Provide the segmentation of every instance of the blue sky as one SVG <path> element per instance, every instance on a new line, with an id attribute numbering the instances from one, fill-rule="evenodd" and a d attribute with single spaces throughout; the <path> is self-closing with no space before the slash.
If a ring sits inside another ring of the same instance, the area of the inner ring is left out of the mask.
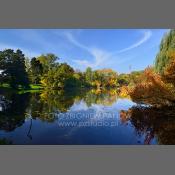
<path id="1" fill-rule="evenodd" d="M 125 73 L 136 70 L 141 70 L 148 66 L 154 64 L 155 57 L 158 51 L 160 42 L 163 36 L 168 30 L 166 29 L 0 29 L 0 50 L 3 50 L 7 48 L 17 49 L 18 48 L 22 50 L 25 54 L 29 58 L 43 54 L 49 53 L 53 53 L 60 57 L 60 62 L 66 62 L 76 69 L 79 69 L 83 71 L 89 66 L 93 68 L 93 69 L 110 68 L 120 73 Z"/>

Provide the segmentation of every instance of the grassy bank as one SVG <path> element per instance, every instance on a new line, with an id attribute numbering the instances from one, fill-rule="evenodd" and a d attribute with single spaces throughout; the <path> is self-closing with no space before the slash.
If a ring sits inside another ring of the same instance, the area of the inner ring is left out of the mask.
<path id="1" fill-rule="evenodd" d="M 39 85 L 41 84 L 37 84 L 35 85 L 36 84 L 31 84 L 29 85 L 30 87 L 26 89 L 26 88 L 19 87 L 16 89 L 15 89 L 9 86 L 11 85 L 5 83 L 4 84 L 0 84 L 0 88 L 4 90 L 9 90 L 18 92 L 20 94 L 21 93 L 32 92 L 36 92 L 43 89 L 43 86 Z"/>

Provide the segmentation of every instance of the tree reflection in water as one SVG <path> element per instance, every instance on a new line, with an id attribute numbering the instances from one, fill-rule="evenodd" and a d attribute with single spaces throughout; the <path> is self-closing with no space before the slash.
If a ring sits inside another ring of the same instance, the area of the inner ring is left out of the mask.
<path id="1" fill-rule="evenodd" d="M 87 105 L 89 107 L 93 104 L 101 104 L 106 106 L 108 105 L 109 106 L 113 104 L 117 99 L 117 95 L 116 91 L 108 90 L 99 92 L 99 91 L 92 90 L 88 90 L 84 89 L 84 90 L 75 91 L 69 90 L 71 91 L 43 91 L 39 96 L 31 97 L 31 114 L 33 118 L 37 117 L 44 121 L 52 122 L 57 118 L 56 115 L 57 114 L 61 113 L 65 113 L 72 107 L 74 103 L 83 100 Z"/>
<path id="2" fill-rule="evenodd" d="M 55 122 L 58 118 L 57 114 L 69 112 L 74 104 L 83 101 L 89 108 L 95 104 L 105 106 L 111 106 L 116 103 L 116 102 L 119 97 L 116 90 L 109 89 L 107 90 L 98 90 L 90 89 L 92 90 L 82 89 L 84 90 L 72 91 L 74 90 L 60 91 L 44 91 L 36 93 L 28 93 L 20 94 L 9 92 L 5 92 L 0 91 L 0 97 L 1 95 L 0 104 L 4 106 L 0 109 L 0 130 L 8 132 L 13 131 L 17 128 L 23 125 L 27 119 L 28 123 L 26 131 L 26 136 L 32 140 L 32 134 L 33 120 L 39 119 L 41 122 L 51 123 Z M 159 144 L 175 144 L 175 107 L 170 107 L 158 108 L 138 106 L 134 106 L 129 109 L 120 111 L 120 119 L 121 123 L 126 125 L 130 123 L 135 129 L 137 136 L 144 136 L 144 144 L 150 144 L 154 137 L 156 138 Z M 12 143 L 8 140 L 4 140 L 5 138 L 1 137 L 0 143 Z"/>
<path id="3" fill-rule="evenodd" d="M 61 113 L 65 113 L 71 108 L 74 103 L 82 100 L 86 103 L 88 107 L 93 104 L 112 105 L 117 99 L 117 94 L 115 90 L 105 90 L 101 91 L 97 90 L 89 90 L 83 89 L 85 90 L 74 91 L 70 90 L 66 91 L 45 91 L 37 93 L 29 93 L 19 94 L 11 92 L 5 93 L 1 93 L 3 97 L 3 103 L 7 102 L 6 105 L 8 107 L 7 109 L 3 108 L 0 112 L 0 128 L 7 131 L 11 131 L 20 126 L 24 123 L 25 117 L 29 117 L 30 115 L 32 119 L 40 118 L 40 120 L 50 122 L 54 122 L 56 118 L 56 114 Z"/>
<path id="4" fill-rule="evenodd" d="M 135 129 L 138 135 L 143 135 L 145 136 L 144 143 L 146 144 L 150 144 L 151 140 L 155 137 L 156 137 L 159 144 L 166 144 L 164 145 L 171 144 L 175 144 L 175 108 L 173 107 L 165 107 L 161 108 L 147 107 L 135 106 L 126 111 L 121 111 L 120 116 L 122 121 L 127 122 L 128 120 L 131 122 Z"/>
<path id="5" fill-rule="evenodd" d="M 4 130 L 8 132 L 8 131 L 12 131 L 16 128 L 20 126 L 24 123 L 25 119 L 25 115 L 26 109 L 29 103 L 29 97 L 30 95 L 28 93 L 19 95 L 15 93 L 8 93 L 8 95 L 3 95 L 4 97 L 4 104 L 5 102 L 7 107 L 0 111 L 0 129 Z"/>
<path id="6" fill-rule="evenodd" d="M 87 94 L 85 94 L 83 99 L 86 103 L 89 108 L 92 104 L 98 104 L 106 106 L 110 106 L 117 101 L 118 94 L 116 89 L 104 89 L 100 90 L 92 89 L 89 91 L 85 93 Z"/>

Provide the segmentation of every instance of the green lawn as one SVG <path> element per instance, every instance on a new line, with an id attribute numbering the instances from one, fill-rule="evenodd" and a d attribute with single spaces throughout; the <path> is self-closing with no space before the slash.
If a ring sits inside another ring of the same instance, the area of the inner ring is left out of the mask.
<path id="1" fill-rule="evenodd" d="M 2 83 L 4 84 L 0 84 L 0 87 L 5 88 L 12 88 L 8 85 L 10 84 Z"/>
<path id="2" fill-rule="evenodd" d="M 43 87 L 39 84 L 34 85 L 36 84 L 30 84 L 30 88 L 26 89 L 25 89 L 21 87 L 18 88 L 17 91 L 21 91 L 24 92 L 25 91 L 26 92 L 35 91 L 43 89 Z M 9 84 L 4 83 L 0 85 L 0 88 L 9 89 L 14 89 L 12 88 L 11 88 Z"/>
<path id="3" fill-rule="evenodd" d="M 30 84 L 31 89 L 34 90 L 38 90 L 43 89 L 43 86 L 39 85 L 41 84 L 34 85 L 36 84 Z"/>

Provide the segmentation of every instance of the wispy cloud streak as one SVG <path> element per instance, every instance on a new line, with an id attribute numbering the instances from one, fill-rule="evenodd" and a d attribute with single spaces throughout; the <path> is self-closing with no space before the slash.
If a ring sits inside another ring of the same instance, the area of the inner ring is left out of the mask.
<path id="1" fill-rule="evenodd" d="M 122 53 L 133 49 L 138 47 L 144 43 L 149 39 L 150 39 L 150 38 L 152 34 L 151 30 L 148 30 L 143 32 L 143 36 L 140 40 L 128 47 L 116 52 L 117 53 Z"/>
<path id="2" fill-rule="evenodd" d="M 129 59 L 131 58 L 123 58 L 122 61 L 116 60 L 116 59 L 120 58 L 116 55 L 122 53 L 123 53 L 138 47 L 140 46 L 147 41 L 151 37 L 152 33 L 150 30 L 145 30 L 147 31 L 143 31 L 143 35 L 141 39 L 135 43 L 128 47 L 118 51 L 113 52 L 109 52 L 99 48 L 93 48 L 85 45 L 81 43 L 75 38 L 71 32 L 65 32 L 64 35 L 68 40 L 70 42 L 76 46 L 88 52 L 93 58 L 92 62 L 86 59 L 74 59 L 73 62 L 81 66 L 88 67 L 92 67 L 93 69 L 97 68 L 101 66 L 102 68 L 103 66 L 105 67 L 107 62 L 110 60 L 110 63 L 111 65 L 115 63 L 115 62 L 119 64 L 123 63 Z"/>

